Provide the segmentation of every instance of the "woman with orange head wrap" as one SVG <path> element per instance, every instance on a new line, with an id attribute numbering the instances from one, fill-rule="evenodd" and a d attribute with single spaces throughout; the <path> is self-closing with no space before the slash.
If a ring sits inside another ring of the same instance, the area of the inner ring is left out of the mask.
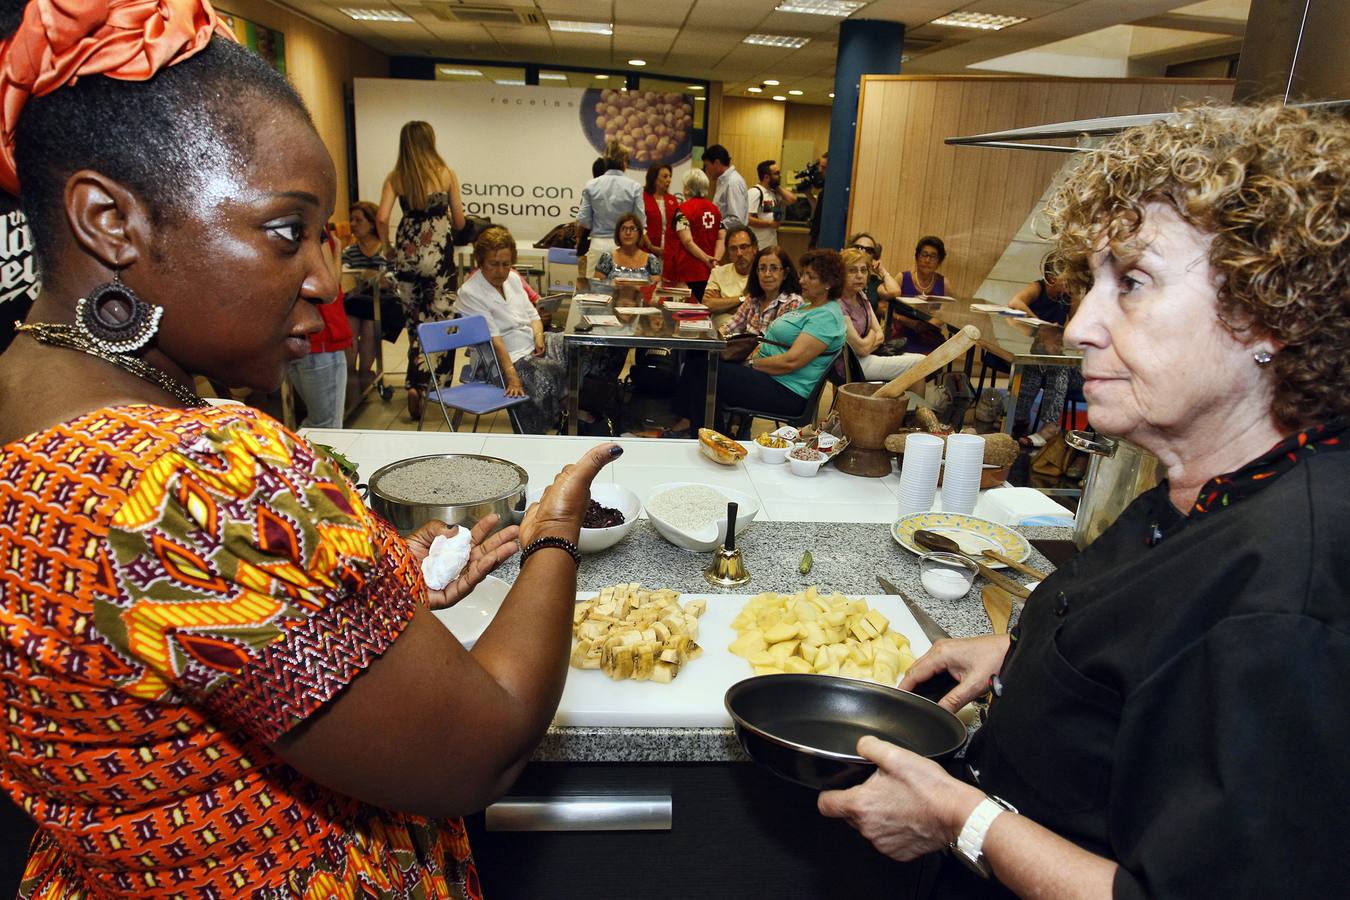
<path id="1" fill-rule="evenodd" d="M 478 523 L 468 568 L 442 590 L 429 590 L 418 569 L 433 537 L 452 530 L 436 522 L 405 540 L 369 512 L 333 462 L 271 419 L 244 406 L 210 407 L 196 396 L 194 375 L 265 391 L 277 388 L 289 361 L 303 356 L 337 285 L 321 251 L 320 236 L 334 204 L 335 170 L 298 96 L 263 60 L 233 42 L 205 0 L 138 0 L 82 4 L 39 0 L 0 13 L 0 184 L 19 194 L 41 264 L 43 288 L 0 365 L 0 740 L 0 786 L 38 825 L 19 896 L 478 896 L 477 878 L 459 815 L 482 808 L 509 786 L 553 715 L 565 670 L 575 586 L 575 545 L 591 479 L 616 454 L 599 447 L 558 478 L 520 525 L 491 534 L 495 516 Z M 427 609 L 454 603 L 515 550 L 517 535 L 528 559 L 496 619 L 469 654 Z"/>

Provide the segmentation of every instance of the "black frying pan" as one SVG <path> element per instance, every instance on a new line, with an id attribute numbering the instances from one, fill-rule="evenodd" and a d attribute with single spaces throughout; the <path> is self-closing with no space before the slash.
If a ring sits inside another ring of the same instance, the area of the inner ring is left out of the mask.
<path id="1" fill-rule="evenodd" d="M 863 681 L 833 675 L 758 675 L 729 687 L 724 700 L 739 740 L 748 757 L 785 779 L 817 790 L 849 787 L 864 781 L 875 769 L 875 764 L 855 754 L 858 738 L 873 735 L 930 758 L 946 757 L 962 747 L 967 731 L 958 718 L 935 703 L 914 694 Z"/>

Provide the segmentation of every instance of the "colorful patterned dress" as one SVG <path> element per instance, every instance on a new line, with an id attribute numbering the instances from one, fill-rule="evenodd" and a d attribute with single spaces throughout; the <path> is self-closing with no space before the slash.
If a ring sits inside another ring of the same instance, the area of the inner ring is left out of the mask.
<path id="1" fill-rule="evenodd" d="M 404 310 L 409 344 L 406 383 L 408 387 L 426 388 L 432 379 L 421 355 L 417 327 L 422 323 L 446 320 L 452 316 L 457 275 L 450 193 L 437 191 L 427 196 L 427 206 L 422 209 L 412 209 L 401 194 L 399 200 L 402 215 L 393 246 L 393 265 L 397 280 L 407 285 L 404 294 Z M 447 353 L 438 363 L 437 377 L 448 374 L 451 355 Z"/>
<path id="2" fill-rule="evenodd" d="M 187 410 L 132 406 L 99 410 L 0 449 L 0 738 L 0 785 L 39 825 L 19 897 L 478 897 L 477 877 L 461 821 L 437 821 L 381 810 L 327 790 L 292 769 L 267 747 L 341 691 L 399 637 L 423 592 L 418 568 L 401 538 L 363 506 L 334 465 L 278 423 L 244 406 Z"/>

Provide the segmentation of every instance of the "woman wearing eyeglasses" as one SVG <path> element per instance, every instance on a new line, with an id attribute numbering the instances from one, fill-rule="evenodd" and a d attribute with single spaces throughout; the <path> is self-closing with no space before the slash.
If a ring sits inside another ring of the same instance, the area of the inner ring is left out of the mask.
<path id="1" fill-rule="evenodd" d="M 629 213 L 620 217 L 616 223 L 614 234 L 616 245 L 614 250 L 603 252 L 595 266 L 596 273 L 611 281 L 617 279 L 657 281 L 662 273 L 662 259 L 640 247 L 642 225 L 634 214 Z"/>
<path id="2" fill-rule="evenodd" d="M 784 420 L 801 415 L 827 367 L 844 345 L 846 329 L 838 298 L 845 285 L 844 267 L 838 252 L 819 248 L 803 254 L 798 279 L 802 295 L 790 311 L 779 310 L 763 333 L 764 340 L 745 363 L 720 360 L 718 369 L 716 422 L 709 426 L 724 431 L 728 407 L 751 407 Z M 706 385 L 700 366 L 686 366 L 681 386 L 686 415 L 662 436 L 681 436 L 684 431 L 702 428 Z M 758 263 L 751 276 L 752 282 L 774 275 L 763 259 L 786 259 L 780 248 L 774 247 L 760 251 Z M 748 432 L 749 421 L 742 423 L 743 431 Z"/>
<path id="3" fill-rule="evenodd" d="M 738 334 L 751 334 L 762 335 L 774 319 L 801 306 L 804 302 L 797 271 L 788 253 L 778 246 L 762 248 L 756 253 L 746 285 L 745 299 L 721 329 L 723 336 Z"/>
<path id="4" fill-rule="evenodd" d="M 868 301 L 876 312 L 877 316 L 884 319 L 886 310 L 882 303 L 888 303 L 901 295 L 901 288 L 893 275 L 887 271 L 881 261 L 882 247 L 870 233 L 860 232 L 851 237 L 848 242 L 849 248 L 861 251 L 869 256 L 869 270 L 865 289 Z"/>
<path id="5" fill-rule="evenodd" d="M 935 297 L 952 295 L 939 269 L 946 256 L 945 245 L 939 237 L 928 235 L 920 238 L 916 246 L 914 268 L 901 273 L 900 297 Z M 940 345 L 944 339 L 937 328 L 917 316 L 902 303 L 891 303 L 885 318 L 888 339 L 907 338 L 906 350 L 918 352 L 928 352 Z"/>

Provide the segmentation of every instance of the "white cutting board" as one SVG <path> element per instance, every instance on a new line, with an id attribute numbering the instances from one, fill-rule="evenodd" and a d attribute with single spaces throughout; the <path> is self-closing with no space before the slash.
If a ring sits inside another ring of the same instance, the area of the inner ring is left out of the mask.
<path id="1" fill-rule="evenodd" d="M 753 595 L 681 594 L 680 603 L 696 599 L 707 600 L 707 609 L 700 619 L 698 643 L 703 647 L 704 655 L 685 666 L 670 684 L 612 680 L 601 671 L 570 668 L 554 723 L 560 726 L 652 727 L 730 727 L 731 721 L 722 703 L 725 692 L 733 684 L 754 674 L 748 661 L 731 653 L 727 648 L 736 636 L 730 624 Z M 916 657 L 927 651 L 931 645 L 899 597 L 882 595 L 864 597 L 870 607 L 878 610 L 890 620 L 891 628 L 906 636 Z M 597 596 L 595 591 L 577 593 L 578 601 Z"/>

